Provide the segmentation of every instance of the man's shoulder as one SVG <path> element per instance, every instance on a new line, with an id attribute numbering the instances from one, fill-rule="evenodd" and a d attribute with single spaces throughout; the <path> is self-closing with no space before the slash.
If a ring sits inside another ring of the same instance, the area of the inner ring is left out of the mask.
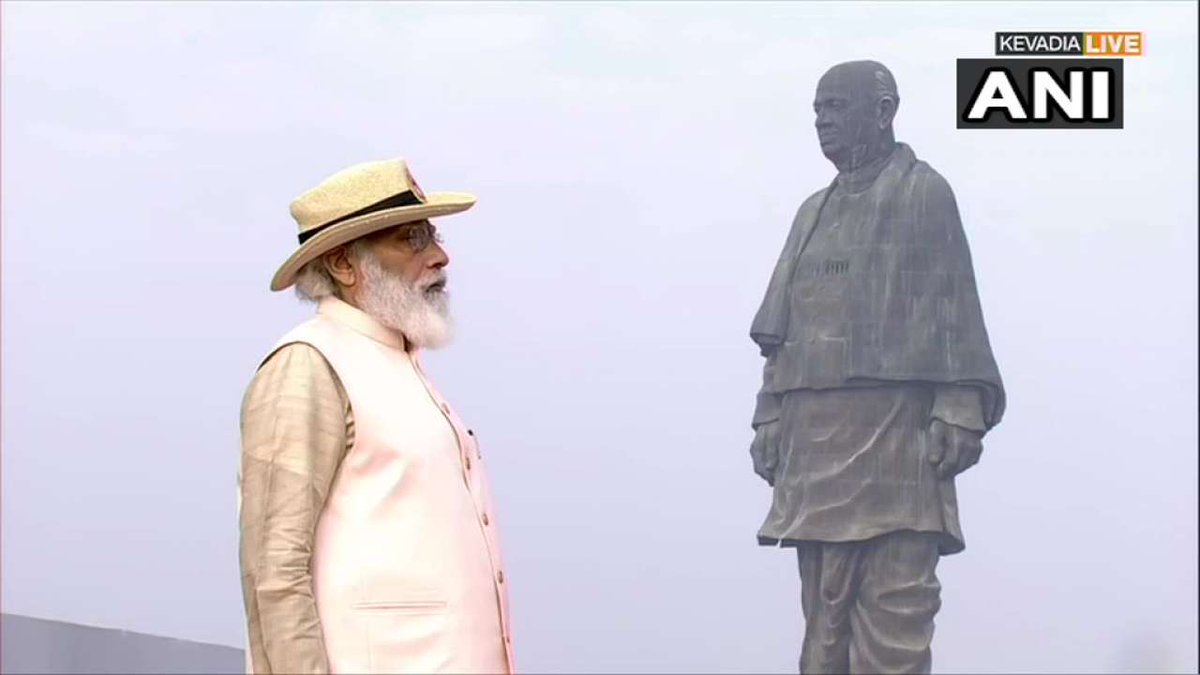
<path id="1" fill-rule="evenodd" d="M 251 379 L 244 396 L 243 407 L 253 407 L 255 401 L 265 401 L 288 393 L 340 390 L 340 381 L 333 367 L 316 346 L 302 341 L 296 341 L 279 345 L 264 359 Z"/>
<path id="2" fill-rule="evenodd" d="M 274 368 L 308 368 L 327 362 L 319 348 L 311 343 L 301 340 L 286 341 L 286 339 L 274 348 L 263 361 L 260 369 L 270 366 Z"/>
<path id="3" fill-rule="evenodd" d="M 273 357 L 284 348 L 300 345 L 318 354 L 324 354 L 325 350 L 322 346 L 328 346 L 329 341 L 340 337 L 344 331 L 343 326 L 336 321 L 331 320 L 320 312 L 300 322 L 283 334 L 269 350 L 263 362 Z"/>
<path id="4" fill-rule="evenodd" d="M 308 342 L 297 340 L 279 344 L 262 360 L 254 376 L 255 380 L 276 378 L 293 379 L 324 379 L 334 375 L 333 367 L 318 347 Z"/>
<path id="5" fill-rule="evenodd" d="M 284 333 L 260 358 L 255 368 L 255 378 L 261 378 L 264 370 L 273 371 L 277 374 L 284 372 L 312 371 L 316 370 L 322 373 L 333 368 L 321 346 L 323 341 L 322 336 L 329 332 L 331 323 L 318 313 L 303 320 Z"/>

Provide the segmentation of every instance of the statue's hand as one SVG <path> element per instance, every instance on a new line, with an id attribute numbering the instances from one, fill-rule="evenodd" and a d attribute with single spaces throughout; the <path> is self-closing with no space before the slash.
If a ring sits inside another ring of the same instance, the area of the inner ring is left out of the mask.
<path id="1" fill-rule="evenodd" d="M 934 466 L 939 478 L 948 478 L 958 475 L 978 462 L 982 451 L 982 433 L 949 424 L 935 417 L 931 422 L 930 429 L 933 446 L 928 459 Z"/>
<path id="2" fill-rule="evenodd" d="M 765 480 L 772 488 L 775 480 L 775 472 L 778 465 L 779 447 L 779 422 L 777 420 L 758 426 L 750 450 L 755 473 Z"/>

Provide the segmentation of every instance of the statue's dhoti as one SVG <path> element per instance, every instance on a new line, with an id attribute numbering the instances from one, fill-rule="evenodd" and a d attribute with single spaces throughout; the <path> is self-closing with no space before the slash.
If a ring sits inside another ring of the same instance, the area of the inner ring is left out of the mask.
<path id="1" fill-rule="evenodd" d="M 803 542 L 797 548 L 802 590 L 802 605 L 806 628 L 800 664 L 801 673 L 929 673 L 931 669 L 931 642 L 934 630 L 933 618 L 940 607 L 940 585 L 934 572 L 939 558 L 937 534 L 906 531 L 892 533 L 861 542 Z"/>
<path id="2" fill-rule="evenodd" d="M 930 648 L 934 617 L 941 605 L 935 571 L 940 555 L 962 549 L 953 479 L 938 479 L 929 458 L 932 442 L 928 431 L 932 393 L 926 385 L 904 384 L 895 386 L 788 392 L 782 401 L 780 454 L 772 507 L 759 534 L 760 544 L 798 547 L 806 632 L 801 661 L 801 673 L 928 673 L 931 666 Z"/>

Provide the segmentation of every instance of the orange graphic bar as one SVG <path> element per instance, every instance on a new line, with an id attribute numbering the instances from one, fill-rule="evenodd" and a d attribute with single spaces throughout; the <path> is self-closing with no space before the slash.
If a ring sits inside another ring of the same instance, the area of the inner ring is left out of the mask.
<path id="1" fill-rule="evenodd" d="M 1085 56 L 1125 57 L 1140 56 L 1144 55 L 1144 41 L 1142 32 L 1085 32 L 1083 50 Z"/>

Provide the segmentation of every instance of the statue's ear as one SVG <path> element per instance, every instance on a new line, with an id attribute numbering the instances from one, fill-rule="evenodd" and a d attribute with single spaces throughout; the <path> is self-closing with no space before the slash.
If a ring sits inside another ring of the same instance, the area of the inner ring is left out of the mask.
<path id="1" fill-rule="evenodd" d="M 880 129 L 886 129 L 891 127 L 898 107 L 898 102 L 892 96 L 882 96 L 877 105 L 877 122 Z"/>

